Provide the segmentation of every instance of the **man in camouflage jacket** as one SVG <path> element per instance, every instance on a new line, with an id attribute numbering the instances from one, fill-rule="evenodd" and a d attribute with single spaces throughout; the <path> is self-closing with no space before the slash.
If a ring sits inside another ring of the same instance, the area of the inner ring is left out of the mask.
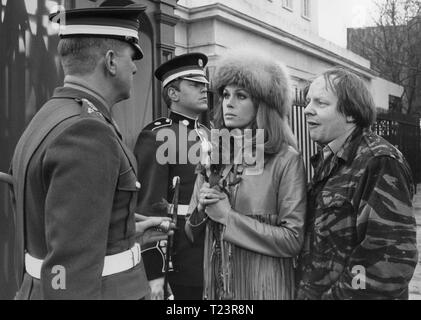
<path id="1" fill-rule="evenodd" d="M 410 168 L 403 156 L 396 148 L 382 138 L 371 132 L 369 128 L 375 117 L 374 107 L 371 96 L 361 79 L 348 71 L 337 68 L 328 71 L 314 81 L 310 87 L 308 94 L 309 103 L 305 111 L 311 138 L 324 147 L 311 161 L 316 170 L 308 192 L 307 224 L 304 245 L 299 262 L 299 276 L 297 299 L 408 299 L 408 286 L 417 263 L 416 224 L 412 209 L 412 199 L 414 191 Z"/>

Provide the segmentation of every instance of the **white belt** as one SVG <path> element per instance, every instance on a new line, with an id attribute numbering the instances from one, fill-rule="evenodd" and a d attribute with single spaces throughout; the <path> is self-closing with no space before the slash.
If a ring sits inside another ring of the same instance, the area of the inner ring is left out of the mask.
<path id="1" fill-rule="evenodd" d="M 177 215 L 180 216 L 186 216 L 188 213 L 189 205 L 178 205 L 178 210 Z M 174 205 L 170 204 L 169 213 L 169 215 L 171 215 L 173 211 L 173 206 Z"/>
<path id="2" fill-rule="evenodd" d="M 139 243 L 136 243 L 132 248 L 123 252 L 114 255 L 106 256 L 104 260 L 104 265 L 102 275 L 103 277 L 123 272 L 132 268 L 139 264 L 141 260 L 141 248 Z M 41 278 L 41 268 L 44 261 L 36 258 L 27 253 L 25 255 L 25 266 L 26 272 L 34 278 L 39 279 Z"/>

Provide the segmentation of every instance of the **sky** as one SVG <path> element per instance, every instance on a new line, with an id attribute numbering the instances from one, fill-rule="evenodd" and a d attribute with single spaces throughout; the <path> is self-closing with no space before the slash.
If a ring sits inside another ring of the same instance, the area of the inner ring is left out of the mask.
<path id="1" fill-rule="evenodd" d="M 376 7 L 375 2 L 380 0 L 319 0 L 319 35 L 324 38 L 341 46 L 346 48 L 346 28 L 352 27 L 355 28 L 373 25 L 373 17 L 376 13 Z"/>

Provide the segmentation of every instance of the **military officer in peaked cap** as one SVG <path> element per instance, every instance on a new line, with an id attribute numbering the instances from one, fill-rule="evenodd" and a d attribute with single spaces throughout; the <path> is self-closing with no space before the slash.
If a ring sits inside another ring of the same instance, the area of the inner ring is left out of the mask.
<path id="1" fill-rule="evenodd" d="M 207 110 L 207 88 L 208 82 L 204 69 L 208 59 L 206 55 L 199 53 L 191 53 L 178 56 L 162 64 L 155 72 L 155 76 L 162 82 L 163 90 L 163 98 L 170 110 L 170 116 L 155 120 L 144 128 L 138 138 L 135 148 L 135 153 L 139 167 L 139 177 L 142 182 L 143 187 L 139 194 L 138 212 L 151 212 L 150 207 L 164 199 L 171 203 L 173 196 L 172 181 L 174 177 L 179 176 L 180 182 L 177 227 L 174 238 L 173 261 L 173 270 L 169 275 L 169 283 L 176 300 L 200 300 L 202 296 L 203 270 L 203 239 L 197 243 L 191 244 L 186 237 L 184 231 L 185 220 L 196 177 L 195 170 L 196 166 L 186 154 L 192 145 L 208 137 L 209 130 L 198 122 L 198 117 Z M 165 243 L 161 242 L 144 247 L 142 253 L 144 258 L 146 271 L 152 290 L 152 299 L 163 299 L 165 255 Z M 157 138 L 163 130 L 169 130 L 173 132 L 177 142 L 169 144 L 169 154 L 177 155 L 175 161 L 163 163 L 157 159 L 157 153 L 164 143 Z M 197 141 L 185 141 L 193 130 Z M 189 146 L 185 149 L 181 147 L 185 142 Z"/>
<path id="2" fill-rule="evenodd" d="M 52 98 L 45 103 L 30 123 L 19 141 L 14 154 L 11 170 L 14 179 L 13 192 L 16 215 L 17 247 L 17 276 L 20 286 L 16 299 L 141 299 L 150 294 L 140 250 L 141 242 L 156 241 L 167 238 L 167 234 L 155 228 L 168 218 L 149 218 L 135 214 L 138 192 L 141 187 L 136 175 L 137 169 L 136 159 L 124 144 L 119 128 L 111 116 L 111 109 L 116 102 L 129 98 L 133 75 L 136 71 L 135 60 L 143 57 L 138 35 L 139 24 L 138 17 L 145 7 L 118 8 L 113 7 L 91 9 L 77 9 L 51 15 L 49 19 L 60 23 L 60 40 L 58 49 L 65 75 L 64 86 L 56 89 Z"/>

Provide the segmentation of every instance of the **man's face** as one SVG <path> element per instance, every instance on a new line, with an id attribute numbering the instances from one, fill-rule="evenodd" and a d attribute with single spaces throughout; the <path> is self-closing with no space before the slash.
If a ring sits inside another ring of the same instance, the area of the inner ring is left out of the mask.
<path id="1" fill-rule="evenodd" d="M 200 114 L 208 109 L 207 90 L 207 85 L 203 83 L 186 80 L 182 80 L 179 85 L 178 98 L 179 98 L 178 103 L 179 106 L 190 113 Z"/>
<path id="2" fill-rule="evenodd" d="M 325 145 L 346 133 L 353 125 L 347 121 L 347 117 L 338 112 L 338 98 L 328 83 L 326 83 L 325 78 L 322 76 L 316 79 L 311 85 L 307 97 L 309 102 L 304 111 L 308 126 L 311 139 L 320 144 Z"/>
<path id="3" fill-rule="evenodd" d="M 132 47 L 128 45 L 128 46 L 116 53 L 117 75 L 116 80 L 116 86 L 115 86 L 119 93 L 119 101 L 127 99 L 130 97 L 130 93 L 133 83 L 133 75 L 137 72 L 137 68 L 134 62 L 135 51 Z"/>

